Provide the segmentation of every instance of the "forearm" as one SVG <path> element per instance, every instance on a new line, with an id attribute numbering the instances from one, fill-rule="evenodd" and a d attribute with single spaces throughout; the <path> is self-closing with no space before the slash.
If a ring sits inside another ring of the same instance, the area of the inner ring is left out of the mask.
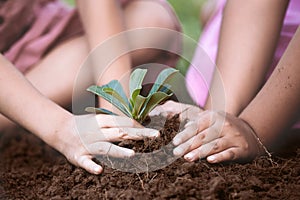
<path id="1" fill-rule="evenodd" d="M 300 81 L 299 77 L 300 71 L 300 59 L 299 61 L 300 53 L 300 29 L 299 27 L 294 37 L 272 75 L 262 89 L 245 110 L 239 116 L 250 124 L 264 144 L 268 146 L 272 145 L 275 139 L 277 139 L 279 135 L 295 121 L 299 115 L 300 107 Z"/>
<path id="2" fill-rule="evenodd" d="M 119 4 L 116 0 L 103 0 L 99 1 L 89 0 L 77 0 L 77 5 L 83 24 L 88 41 L 92 48 L 96 47 L 99 44 L 105 40 L 109 37 L 118 33 L 124 30 L 123 23 L 121 19 L 122 14 Z"/>
<path id="3" fill-rule="evenodd" d="M 77 4 L 80 15 L 83 22 L 84 27 L 88 43 L 90 47 L 90 50 L 92 50 L 100 44 L 104 42 L 111 37 L 122 32 L 125 29 L 122 14 L 119 3 L 115 0 L 103 0 L 99 1 L 89 0 L 77 0 Z M 100 59 L 107 56 L 113 52 L 122 52 L 126 51 L 127 45 L 125 39 L 121 39 L 123 40 L 114 41 L 114 45 L 110 45 L 109 49 L 107 49 L 106 55 L 97 55 L 97 53 L 92 53 L 93 59 L 93 67 L 97 75 L 101 74 L 101 77 L 96 77 L 96 83 L 100 85 L 108 83 L 111 79 L 119 79 L 126 73 L 128 73 L 131 68 L 131 61 L 129 55 L 127 55 L 117 58 L 114 63 L 109 66 L 99 66 L 99 63 L 101 63 Z"/>
<path id="4" fill-rule="evenodd" d="M 227 5 L 225 6 L 219 41 L 219 46 L 217 59 L 216 63 L 222 79 L 222 81 L 213 81 L 211 89 L 211 96 L 214 97 L 220 88 L 224 87 L 226 97 L 225 104 L 225 111 L 237 116 L 247 105 L 255 95 L 263 82 L 267 71 L 274 53 L 284 17 L 288 1 L 258 0 L 245 1 L 235 0 L 228 0 Z M 207 103 L 206 108 L 223 109 L 222 104 L 219 104 L 219 99 L 214 98 L 210 98 Z"/>
<path id="5" fill-rule="evenodd" d="M 49 100 L 43 96 L 36 90 L 33 87 L 22 75 L 19 71 L 17 71 L 1 54 L 0 56 L 0 103 L 0 112 L 15 122 L 37 135 L 45 141 L 51 143 L 52 136 L 54 136 L 57 130 L 67 118 L 69 118 L 71 114 L 66 111 Z"/>

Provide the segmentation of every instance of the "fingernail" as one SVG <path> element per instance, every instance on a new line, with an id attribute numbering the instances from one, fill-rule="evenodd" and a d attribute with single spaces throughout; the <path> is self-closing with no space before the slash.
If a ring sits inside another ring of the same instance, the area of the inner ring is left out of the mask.
<path id="1" fill-rule="evenodd" d="M 211 157 L 210 155 L 207 159 L 209 162 L 214 163 L 216 162 L 216 158 L 213 154 Z"/>
<path id="2" fill-rule="evenodd" d="M 194 157 L 195 154 L 191 152 L 191 153 L 186 154 L 184 157 L 186 159 L 190 161 L 192 161 Z"/>
<path id="3" fill-rule="evenodd" d="M 150 132 L 150 136 L 154 137 L 158 137 L 160 134 L 161 133 L 157 130 L 154 130 Z"/>
<path id="4" fill-rule="evenodd" d="M 97 165 L 94 169 L 94 172 L 97 174 L 101 173 L 102 169 L 102 167 L 98 166 Z"/>
<path id="5" fill-rule="evenodd" d="M 173 140 L 173 144 L 176 146 L 180 144 L 180 142 L 181 142 L 179 138 L 174 138 Z"/>
<path id="6" fill-rule="evenodd" d="M 182 149 L 183 148 L 176 148 L 173 150 L 173 154 L 176 156 L 180 156 L 184 153 Z"/>
<path id="7" fill-rule="evenodd" d="M 134 155 L 136 153 L 132 150 L 128 149 L 124 149 L 124 151 L 126 154 L 126 156 L 130 157 Z"/>
<path id="8" fill-rule="evenodd" d="M 189 126 L 195 122 L 192 121 L 190 121 L 185 124 L 185 128 Z"/>

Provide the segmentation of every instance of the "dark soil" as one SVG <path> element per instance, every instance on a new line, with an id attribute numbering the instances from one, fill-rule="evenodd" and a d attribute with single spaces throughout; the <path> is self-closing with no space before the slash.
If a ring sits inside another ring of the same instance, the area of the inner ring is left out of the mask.
<path id="1" fill-rule="evenodd" d="M 126 199 L 300 199 L 300 147 L 295 145 L 284 148 L 284 152 L 274 157 L 272 162 L 264 157 L 258 158 L 252 162 L 247 164 L 212 165 L 203 160 L 193 163 L 189 163 L 180 158 L 171 164 L 163 168 L 152 172 L 136 173 L 123 172 L 106 166 L 103 174 L 98 176 L 92 175 L 79 168 L 70 165 L 64 157 L 33 135 L 21 129 L 0 134 L 0 199 Z M 152 156 L 150 162 L 159 162 L 155 159 L 163 159 L 172 157 L 167 144 L 171 138 L 164 138 L 158 146 L 154 146 L 154 140 L 146 140 L 146 145 L 139 143 L 134 147 L 137 152 L 156 152 L 156 156 Z M 168 137 L 169 133 L 176 134 L 179 127 L 175 119 L 161 131 Z M 124 142 L 119 145 L 129 146 L 134 143 Z M 158 148 L 162 145 L 167 145 L 162 150 Z"/>
<path id="2" fill-rule="evenodd" d="M 160 136 L 157 138 L 145 138 L 142 140 L 136 141 L 128 140 L 118 143 L 119 146 L 132 149 L 136 152 L 135 156 L 129 158 L 123 159 L 116 158 L 104 156 L 97 156 L 95 160 L 102 164 L 114 169 L 120 169 L 121 171 L 128 172 L 136 173 L 154 171 L 165 167 L 169 165 L 178 159 L 178 157 L 176 157 L 172 154 L 174 147 L 171 142 L 173 138 L 178 133 L 180 129 L 184 127 L 184 123 L 180 124 L 179 119 L 179 115 L 176 115 L 172 118 L 167 120 L 164 118 L 157 116 L 152 117 L 150 121 L 146 124 L 143 124 L 147 127 L 150 127 L 155 129 L 160 130 Z"/>
<path id="3" fill-rule="evenodd" d="M 160 130 L 160 137 L 156 138 L 146 138 L 142 140 L 136 141 L 124 141 L 118 144 L 120 146 L 133 149 L 136 152 L 147 153 L 152 152 L 158 150 L 167 145 L 168 145 L 178 132 L 184 125 L 185 124 L 180 124 L 179 119 L 179 115 L 176 115 L 170 119 L 167 120 L 163 118 L 158 116 L 154 116 L 146 123 L 145 124 L 146 127 L 153 128 L 159 130 Z"/>

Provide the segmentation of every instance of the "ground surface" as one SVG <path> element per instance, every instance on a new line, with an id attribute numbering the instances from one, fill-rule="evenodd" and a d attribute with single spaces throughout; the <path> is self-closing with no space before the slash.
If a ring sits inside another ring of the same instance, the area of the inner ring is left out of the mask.
<path id="1" fill-rule="evenodd" d="M 82 170 L 71 165 L 58 153 L 31 134 L 21 129 L 0 134 L 0 199 L 300 199 L 300 148 L 292 148 L 287 155 L 272 158 L 277 164 L 272 163 L 266 158 L 259 158 L 248 164 L 212 165 L 203 160 L 195 163 L 188 163 L 180 159 L 165 168 L 150 173 L 130 173 L 122 172 L 106 167 L 104 173 L 99 176 L 91 175 Z M 169 128 L 169 132 L 174 131 Z"/>

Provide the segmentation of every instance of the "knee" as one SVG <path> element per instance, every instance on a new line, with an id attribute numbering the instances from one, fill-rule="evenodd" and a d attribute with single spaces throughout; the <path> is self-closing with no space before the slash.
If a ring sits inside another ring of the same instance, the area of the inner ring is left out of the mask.
<path id="1" fill-rule="evenodd" d="M 175 30 L 176 26 L 176 23 L 175 18 L 171 12 L 171 8 L 169 8 L 170 10 L 159 1 L 158 0 L 154 0 L 152 1 L 132 1 L 126 6 L 124 11 L 125 17 L 126 28 L 129 29 L 141 28 L 146 27 L 152 27 L 165 28 Z"/>
<path id="2" fill-rule="evenodd" d="M 139 0 L 134 1 L 130 1 L 124 9 L 126 28 L 127 30 L 139 28 L 155 27 L 176 30 L 178 21 L 177 23 L 175 15 L 171 13 L 171 8 L 167 8 L 163 3 L 167 4 L 168 3 L 157 0 Z M 176 60 L 172 58 L 168 58 L 165 51 L 161 51 L 160 49 L 170 50 L 171 51 L 175 49 L 174 45 L 175 41 L 178 41 L 178 44 L 181 44 L 181 37 L 179 38 L 170 32 L 166 31 L 159 32 L 145 31 L 142 37 L 137 37 L 140 35 L 135 35 L 131 38 L 129 38 L 129 42 L 132 48 L 137 49 L 131 53 L 133 65 L 140 65 L 145 63 L 154 62 L 161 62 L 165 63 L 170 60 L 173 61 L 169 63 L 173 65 Z M 155 47 L 153 48 L 143 48 L 145 47 Z M 164 61 L 158 61 L 163 58 Z"/>

